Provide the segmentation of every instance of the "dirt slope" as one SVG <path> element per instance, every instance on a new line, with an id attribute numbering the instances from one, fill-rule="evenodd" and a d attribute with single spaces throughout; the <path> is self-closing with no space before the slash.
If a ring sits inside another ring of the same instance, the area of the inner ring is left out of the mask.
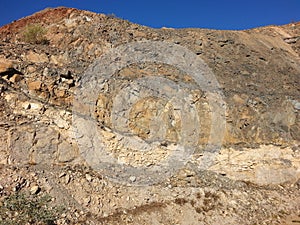
<path id="1" fill-rule="evenodd" d="M 201 29 L 153 29 L 101 14 L 67 8 L 56 8 L 44 10 L 0 28 L 0 188 L 1 200 L 15 192 L 30 192 L 32 196 L 48 193 L 53 197 L 53 204 L 67 206 L 67 211 L 58 217 L 56 224 L 299 224 L 300 216 L 300 58 L 300 22 L 281 26 L 271 26 L 242 31 L 228 31 Z M 29 24 L 37 24 L 45 29 L 47 41 L 43 44 L 25 43 L 23 36 Z M 118 161 L 118 165 L 102 163 L 107 159 L 94 148 L 99 144 L 95 138 L 94 131 L 101 137 L 100 145 L 105 145 L 107 153 Z M 160 161 L 174 155 L 178 149 L 185 152 L 165 167 Z M 90 126 L 90 120 L 80 120 L 91 115 L 97 126 Z M 107 72 L 112 65 L 118 68 L 111 74 Z M 146 55 L 148 60 L 139 59 L 138 54 Z M 145 146 L 153 151 L 142 151 Z M 195 71 L 196 65 L 201 65 L 200 70 Z M 139 166 L 145 168 L 140 174 Z M 87 101 L 80 106 L 82 99 Z"/>

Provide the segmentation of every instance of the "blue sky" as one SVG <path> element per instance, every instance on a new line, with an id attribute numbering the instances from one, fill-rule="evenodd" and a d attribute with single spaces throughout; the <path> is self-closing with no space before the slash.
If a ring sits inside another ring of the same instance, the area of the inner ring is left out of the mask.
<path id="1" fill-rule="evenodd" d="M 164 26 L 178 28 L 189 27 L 222 29 L 246 29 L 260 26 L 271 25 L 280 25 L 300 21 L 300 0 L 202 0 L 174 0 L 170 1 L 158 0 L 67 0 L 0 0 L 1 9 L 0 20 L 0 26 L 4 25 L 13 21 L 32 14 L 45 8 L 50 7 L 64 6 L 87 10 L 99 13 L 114 14 L 118 17 L 140 24 L 152 27 L 159 28 Z"/>

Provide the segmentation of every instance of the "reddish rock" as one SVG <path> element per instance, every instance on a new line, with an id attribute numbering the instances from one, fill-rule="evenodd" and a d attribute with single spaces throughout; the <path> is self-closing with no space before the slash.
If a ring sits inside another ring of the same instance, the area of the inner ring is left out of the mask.
<path id="1" fill-rule="evenodd" d="M 46 54 L 44 53 L 39 54 L 32 51 L 28 51 L 30 52 L 26 55 L 26 59 L 31 62 L 36 63 L 45 63 L 49 61 L 49 60 Z"/>
<path id="2" fill-rule="evenodd" d="M 0 58 L 0 74 L 8 71 L 13 68 L 13 63 L 9 60 L 2 58 Z"/>
<path id="3" fill-rule="evenodd" d="M 22 81 L 22 76 L 18 74 L 14 74 L 9 80 L 13 83 L 18 83 L 21 79 Z"/>
<path id="4" fill-rule="evenodd" d="M 33 82 L 29 82 L 28 85 L 28 89 L 30 90 L 34 90 L 35 91 L 40 90 L 42 86 L 42 82 L 40 81 L 31 81 Z"/>

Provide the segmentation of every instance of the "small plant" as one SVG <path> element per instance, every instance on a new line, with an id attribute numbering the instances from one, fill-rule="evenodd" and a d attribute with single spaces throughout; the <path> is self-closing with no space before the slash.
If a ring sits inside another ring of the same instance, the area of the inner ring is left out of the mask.
<path id="1" fill-rule="evenodd" d="M 42 196 L 34 195 L 26 195 L 17 193 L 5 198 L 0 204 L 0 225 L 21 225 L 28 224 L 51 225 L 55 225 L 55 222 L 59 214 L 64 210 L 59 208 L 50 206 L 51 197 L 47 195 Z"/>
<path id="2" fill-rule="evenodd" d="M 33 44 L 47 44 L 48 42 L 48 41 L 45 36 L 46 32 L 46 29 L 44 28 L 39 24 L 29 24 L 31 25 L 27 25 L 23 33 L 23 38 L 25 42 Z"/>

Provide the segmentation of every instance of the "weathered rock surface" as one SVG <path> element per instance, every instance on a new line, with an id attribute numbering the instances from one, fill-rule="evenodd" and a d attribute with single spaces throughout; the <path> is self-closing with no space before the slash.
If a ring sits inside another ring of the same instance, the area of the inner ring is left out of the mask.
<path id="1" fill-rule="evenodd" d="M 33 185 L 25 187 L 30 192 L 47 191 L 59 201 L 64 202 L 78 212 L 77 220 L 84 218 L 86 224 L 284 224 L 284 218 L 299 215 L 300 136 L 300 22 L 278 27 L 272 26 L 242 31 L 224 31 L 201 29 L 153 29 L 103 15 L 74 9 L 58 8 L 45 10 L 0 28 L 0 157 L 1 169 L 0 184 L 5 190 L 0 196 L 6 196 L 18 181 L 14 176 L 34 181 Z M 188 163 L 171 177 L 154 186 L 142 187 L 134 186 L 140 179 L 136 176 L 129 176 L 130 186 L 123 186 L 112 182 L 105 177 L 105 171 L 88 169 L 89 163 L 82 148 L 77 142 L 72 125 L 72 112 L 75 95 L 90 65 L 99 57 L 119 46 L 139 41 L 160 41 L 184 47 L 195 54 L 209 66 L 219 83 L 226 105 L 226 127 L 220 151 L 207 171 L 201 170 L 202 148 L 209 140 L 212 124 L 209 94 L 199 89 L 193 77 L 174 66 L 156 63 L 143 63 L 130 65 L 117 71 L 110 80 L 104 80 L 94 105 L 94 112 L 100 131 L 109 153 L 123 163 L 138 167 L 142 165 L 151 166 L 169 156 L 179 142 L 183 119 L 177 112 L 173 102 L 157 97 L 145 98 L 135 102 L 136 96 L 142 93 L 142 89 L 137 89 L 126 98 L 133 106 L 125 120 L 134 136 L 144 140 L 161 142 L 155 151 L 139 151 L 143 148 L 138 141 L 126 147 L 127 141 L 117 131 L 121 129 L 113 123 L 112 111 L 119 92 L 128 87 L 135 87 L 134 80 L 158 77 L 169 80 L 179 86 L 172 86 L 162 82 L 159 88 L 171 92 L 178 89 L 189 94 L 193 103 L 189 110 L 195 108 L 199 117 L 199 135 L 194 139 L 195 151 Z M 22 33 L 25 26 L 37 22 L 47 30 L 48 45 L 29 44 L 22 41 Z M 162 140 L 160 136 L 162 123 L 167 134 Z M 69 219 L 63 218 L 60 224 L 66 224 Z M 159 123 L 151 123 L 157 116 Z"/>

